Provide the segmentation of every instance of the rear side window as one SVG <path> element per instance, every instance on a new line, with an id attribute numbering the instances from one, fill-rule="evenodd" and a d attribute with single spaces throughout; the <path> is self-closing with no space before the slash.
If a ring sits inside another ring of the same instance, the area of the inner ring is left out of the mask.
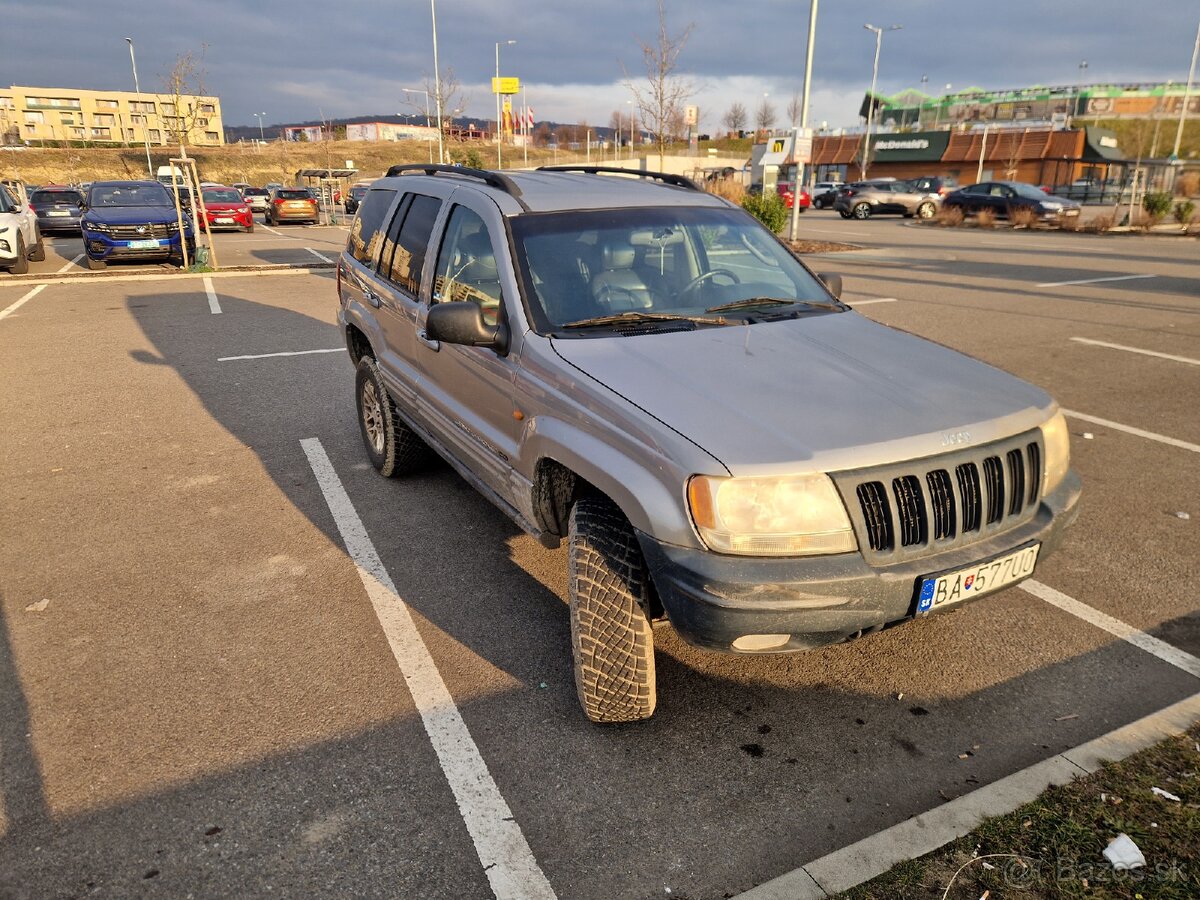
<path id="1" fill-rule="evenodd" d="M 419 292 L 424 263 L 434 224 L 441 206 L 441 199 L 414 194 L 405 215 L 398 213 L 392 221 L 385 244 L 380 270 L 384 277 L 415 297 Z"/>
<path id="2" fill-rule="evenodd" d="M 395 190 L 370 190 L 361 205 L 351 230 L 347 249 L 354 258 L 368 267 L 373 267 L 383 240 L 383 224 L 384 218 L 395 197 Z"/>

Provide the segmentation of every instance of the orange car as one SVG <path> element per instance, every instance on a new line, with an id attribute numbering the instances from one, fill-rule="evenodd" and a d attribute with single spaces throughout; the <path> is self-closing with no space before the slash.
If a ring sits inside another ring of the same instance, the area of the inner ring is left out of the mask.
<path id="1" fill-rule="evenodd" d="M 265 214 L 267 225 L 298 221 L 316 224 L 318 220 L 318 204 L 316 199 L 307 188 L 283 188 L 273 190 Z"/>

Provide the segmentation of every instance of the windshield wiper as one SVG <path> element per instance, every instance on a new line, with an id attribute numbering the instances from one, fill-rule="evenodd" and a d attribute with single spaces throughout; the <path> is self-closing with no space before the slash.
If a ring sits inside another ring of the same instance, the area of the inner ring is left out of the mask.
<path id="1" fill-rule="evenodd" d="M 710 313 L 728 311 L 764 306 L 784 306 L 802 304 L 814 307 L 837 310 L 842 310 L 843 306 L 821 301 L 800 299 L 788 299 L 768 297 L 752 297 L 708 308 L 706 312 Z"/>
<path id="2" fill-rule="evenodd" d="M 664 321 L 686 321 L 706 325 L 721 325 L 728 324 L 723 317 L 696 316 L 662 313 L 628 311 L 622 313 L 599 316 L 583 319 L 564 324 L 562 328 L 576 328 L 645 322 Z"/>

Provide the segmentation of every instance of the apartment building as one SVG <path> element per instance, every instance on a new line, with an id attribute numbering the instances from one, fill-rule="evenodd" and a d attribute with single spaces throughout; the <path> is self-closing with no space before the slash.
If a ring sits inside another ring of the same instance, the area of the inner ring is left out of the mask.
<path id="1" fill-rule="evenodd" d="M 0 145 L 78 142 L 82 141 L 116 145 L 149 143 L 158 146 L 178 143 L 178 132 L 187 128 L 187 144 L 199 146 L 215 146 L 225 144 L 219 98 L 210 96 L 186 96 L 181 99 L 182 109 L 176 109 L 176 97 L 163 94 L 57 88 L 13 86 L 7 89 L 0 88 Z"/>

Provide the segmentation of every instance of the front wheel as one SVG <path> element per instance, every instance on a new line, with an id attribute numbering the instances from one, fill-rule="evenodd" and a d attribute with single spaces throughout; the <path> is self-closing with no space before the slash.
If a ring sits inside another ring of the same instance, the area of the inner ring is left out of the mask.
<path id="1" fill-rule="evenodd" d="M 851 219 L 851 213 L 846 210 L 839 210 L 840 216 L 844 219 Z"/>
<path id="2" fill-rule="evenodd" d="M 571 509 L 568 526 L 568 585 L 574 670 L 578 698 L 589 720 L 598 723 L 617 723 L 644 720 L 653 714 L 656 704 L 656 687 L 653 634 L 646 611 L 651 584 L 633 528 L 618 508 L 605 497 L 585 497 L 577 501 Z"/>
<path id="3" fill-rule="evenodd" d="M 865 220 L 871 217 L 871 209 L 868 203 L 860 203 L 853 206 L 852 213 L 853 218 L 860 220 Z"/>
<path id="4" fill-rule="evenodd" d="M 16 238 L 16 259 L 13 264 L 8 268 L 10 273 L 16 275 L 23 275 L 28 273 L 29 269 L 29 259 L 23 238 L 19 233 Z"/>
<path id="5" fill-rule="evenodd" d="M 39 230 L 37 233 L 37 240 L 35 245 L 29 255 L 29 260 L 36 262 L 40 262 L 46 260 L 46 251 L 43 237 Z"/>
<path id="6" fill-rule="evenodd" d="M 922 203 L 917 207 L 916 214 L 919 219 L 931 219 L 936 213 L 936 205 L 932 202 L 927 201 Z"/>
<path id="7" fill-rule="evenodd" d="M 385 385 L 377 361 L 368 355 L 359 360 L 356 376 L 356 401 L 361 435 L 371 464 L 385 477 L 396 477 L 419 470 L 430 460 L 432 452 L 419 436 L 403 422 Z"/>

